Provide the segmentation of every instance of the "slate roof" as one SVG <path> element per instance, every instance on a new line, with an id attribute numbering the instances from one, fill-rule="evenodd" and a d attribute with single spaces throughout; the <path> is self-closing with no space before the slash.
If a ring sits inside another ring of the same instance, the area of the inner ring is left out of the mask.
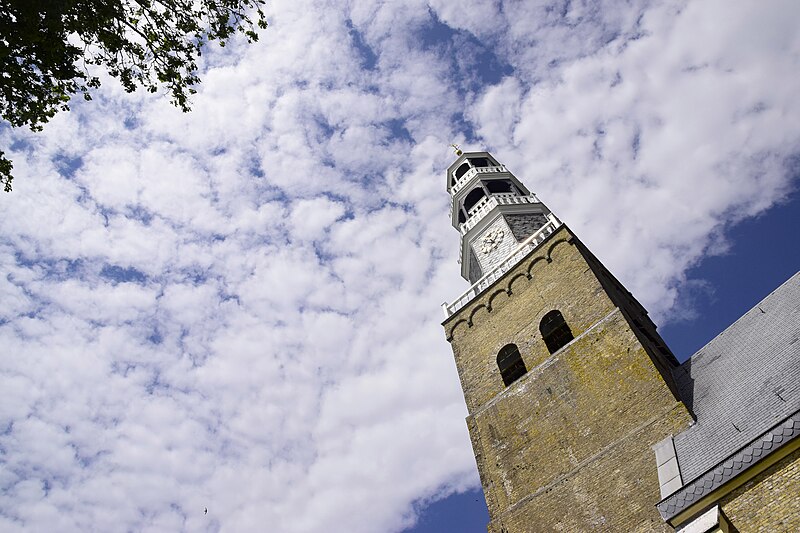
<path id="1" fill-rule="evenodd" d="M 657 506 L 661 515 L 665 520 L 669 520 L 691 505 L 720 486 L 726 483 L 741 473 L 783 446 L 800 436 L 800 412 L 797 412 L 768 431 L 736 453 L 722 462 L 712 469 L 684 486 L 679 490 L 665 498 Z"/>
<path id="2" fill-rule="evenodd" d="M 800 410 L 800 271 L 696 353 L 674 372 L 681 397 L 697 416 L 697 423 L 673 439 L 682 480 L 685 486 L 729 458 L 779 423 Z"/>

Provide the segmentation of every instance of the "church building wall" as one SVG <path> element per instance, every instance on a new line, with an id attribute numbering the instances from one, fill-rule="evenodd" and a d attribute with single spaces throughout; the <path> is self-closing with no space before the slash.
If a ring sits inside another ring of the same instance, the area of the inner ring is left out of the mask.
<path id="1" fill-rule="evenodd" d="M 540 364 L 549 354 L 538 330 L 539 320 L 550 310 L 557 309 L 563 314 L 574 335 L 578 335 L 615 308 L 573 245 L 567 242 L 572 237 L 566 228 L 562 228 L 550 237 L 537 253 L 519 264 L 491 288 L 444 323 L 450 339 L 468 407 L 471 411 L 482 405 L 505 388 L 497 366 L 496 356 L 501 347 L 511 342 L 516 343 L 528 369 Z M 558 268 L 547 262 L 550 252 L 559 259 Z"/>
<path id="2" fill-rule="evenodd" d="M 470 415 L 467 421 L 492 520 L 489 530 L 513 532 L 563 530 L 669 531 L 653 505 L 660 499 L 657 473 L 652 466 L 652 445 L 687 426 L 691 419 L 683 404 L 677 401 L 661 377 L 621 310 L 611 300 L 567 228 L 562 226 L 528 258 L 444 324 L 450 338 Z M 551 356 L 538 330 L 541 318 L 552 309 L 560 310 L 576 339 Z M 497 365 L 497 352 L 508 343 L 516 344 L 529 372 L 506 388 Z"/>
<path id="3" fill-rule="evenodd" d="M 800 531 L 800 461 L 800 449 L 798 449 L 726 496 L 721 500 L 720 505 L 729 522 L 741 532 L 793 532 Z"/>

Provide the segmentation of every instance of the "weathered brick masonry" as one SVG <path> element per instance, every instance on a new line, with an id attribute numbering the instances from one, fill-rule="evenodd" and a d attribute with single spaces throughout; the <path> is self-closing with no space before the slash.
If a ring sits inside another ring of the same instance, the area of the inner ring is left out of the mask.
<path id="1" fill-rule="evenodd" d="M 800 450 L 797 450 L 723 498 L 720 504 L 725 514 L 741 533 L 758 532 L 768 533 L 779 532 L 800 532 Z"/>
<path id="2" fill-rule="evenodd" d="M 633 316 L 647 315 L 563 225 L 528 257 L 444 323 L 454 354 L 469 413 L 467 421 L 492 521 L 489 526 L 490 532 L 565 531 L 670 531 L 653 506 L 660 498 L 651 445 L 688 426 L 692 418 L 682 403 L 678 401 L 653 361 L 654 349 L 631 322 Z M 555 308 L 563 314 L 576 339 L 551 356 L 537 329 L 542 316 Z M 497 351 L 509 342 L 517 345 L 529 372 L 506 389 L 496 363 Z"/>

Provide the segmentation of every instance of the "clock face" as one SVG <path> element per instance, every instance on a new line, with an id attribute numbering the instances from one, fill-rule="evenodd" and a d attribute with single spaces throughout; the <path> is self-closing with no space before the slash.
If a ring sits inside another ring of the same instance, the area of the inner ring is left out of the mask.
<path id="1" fill-rule="evenodd" d="M 504 230 L 498 228 L 488 232 L 483 238 L 481 248 L 482 253 L 487 254 L 491 253 L 502 241 L 505 235 Z"/>

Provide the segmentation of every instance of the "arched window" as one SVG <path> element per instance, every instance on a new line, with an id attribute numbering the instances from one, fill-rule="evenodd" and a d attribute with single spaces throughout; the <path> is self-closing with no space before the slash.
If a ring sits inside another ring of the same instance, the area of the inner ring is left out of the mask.
<path id="1" fill-rule="evenodd" d="M 551 355 L 575 338 L 574 337 L 568 325 L 562 315 L 557 309 L 549 312 L 542 318 L 539 328 L 543 339 Z"/>
<path id="2" fill-rule="evenodd" d="M 509 385 L 524 375 L 527 371 L 524 362 L 516 345 L 512 344 L 508 344 L 499 351 L 497 358 L 497 363 L 505 386 Z"/>
<path id="3" fill-rule="evenodd" d="M 465 162 L 457 168 L 455 172 L 455 179 L 457 180 L 461 178 L 470 168 L 470 167 L 469 163 Z"/>
<path id="4" fill-rule="evenodd" d="M 481 199 L 485 197 L 485 192 L 481 187 L 477 187 L 468 194 L 464 200 L 464 208 L 468 213 Z"/>

